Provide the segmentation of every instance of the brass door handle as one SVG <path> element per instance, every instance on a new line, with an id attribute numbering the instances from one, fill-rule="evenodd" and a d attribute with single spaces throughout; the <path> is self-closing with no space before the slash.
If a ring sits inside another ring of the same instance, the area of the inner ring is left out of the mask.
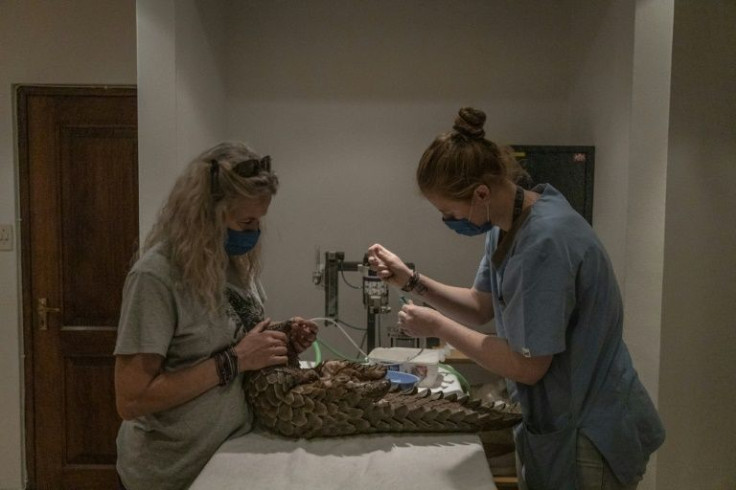
<path id="1" fill-rule="evenodd" d="M 47 298 L 39 298 L 38 301 L 37 310 L 39 318 L 39 330 L 47 330 L 47 318 L 49 312 L 54 313 L 60 313 L 62 309 L 58 308 L 48 307 L 47 304 Z"/>

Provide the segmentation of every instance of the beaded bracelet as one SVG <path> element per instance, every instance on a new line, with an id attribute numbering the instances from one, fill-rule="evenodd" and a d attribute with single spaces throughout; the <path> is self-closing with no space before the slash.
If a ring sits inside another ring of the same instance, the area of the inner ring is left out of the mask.
<path id="1" fill-rule="evenodd" d="M 412 275 L 408 281 L 401 289 L 406 292 L 411 292 L 418 284 L 420 280 L 420 275 L 417 270 L 414 270 L 412 274 Z"/>
<path id="2" fill-rule="evenodd" d="M 215 364 L 219 380 L 219 385 L 223 386 L 228 384 L 234 380 L 238 373 L 237 356 L 232 346 L 214 355 Z"/>
<path id="3" fill-rule="evenodd" d="M 226 355 L 223 351 L 215 355 L 214 357 L 216 364 L 217 372 L 219 380 L 219 385 L 222 386 L 226 385 L 228 382 L 228 372 Z"/>

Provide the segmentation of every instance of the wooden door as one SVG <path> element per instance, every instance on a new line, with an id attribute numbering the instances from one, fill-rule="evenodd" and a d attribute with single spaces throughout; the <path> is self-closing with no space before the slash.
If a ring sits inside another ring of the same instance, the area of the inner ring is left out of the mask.
<path id="1" fill-rule="evenodd" d="M 136 89 L 132 88 L 19 87 L 17 96 L 21 210 L 23 300 L 26 406 L 26 448 L 29 488 L 50 489 L 115 489 L 116 432 L 120 423 L 114 402 L 113 355 L 122 286 L 137 244 L 138 230 L 137 123 Z"/>

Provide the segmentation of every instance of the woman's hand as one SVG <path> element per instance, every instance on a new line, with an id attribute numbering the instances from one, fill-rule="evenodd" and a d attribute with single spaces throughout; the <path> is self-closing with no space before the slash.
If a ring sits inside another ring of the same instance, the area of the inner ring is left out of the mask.
<path id="1" fill-rule="evenodd" d="M 440 337 L 439 333 L 444 317 L 441 313 L 429 307 L 417 306 L 412 301 L 402 307 L 398 314 L 398 326 L 408 335 L 414 337 Z"/>
<path id="2" fill-rule="evenodd" d="M 271 330 L 264 331 L 271 323 L 271 319 L 265 319 L 254 327 L 235 345 L 234 349 L 238 359 L 238 368 L 239 372 L 250 370 L 258 370 L 270 366 L 287 363 L 287 338 L 284 333 Z"/>
<path id="3" fill-rule="evenodd" d="M 379 278 L 396 287 L 400 288 L 406 285 L 412 275 L 411 269 L 397 256 L 379 244 L 374 244 L 367 250 L 368 262 L 372 270 L 376 272 Z"/>
<path id="4" fill-rule="evenodd" d="M 317 338 L 318 325 L 313 322 L 304 319 L 300 317 L 294 317 L 290 319 L 292 323 L 291 332 L 291 341 L 292 345 L 297 352 L 300 353 L 308 349 Z"/>

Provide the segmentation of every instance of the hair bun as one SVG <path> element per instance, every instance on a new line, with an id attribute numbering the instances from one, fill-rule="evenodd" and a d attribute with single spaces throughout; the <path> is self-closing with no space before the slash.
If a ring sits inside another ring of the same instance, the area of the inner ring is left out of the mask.
<path id="1" fill-rule="evenodd" d="M 486 119 L 486 115 L 483 111 L 469 107 L 462 107 L 459 111 L 452 128 L 459 133 L 469 138 L 476 139 L 480 139 L 484 138 L 485 134 L 483 127 Z"/>

